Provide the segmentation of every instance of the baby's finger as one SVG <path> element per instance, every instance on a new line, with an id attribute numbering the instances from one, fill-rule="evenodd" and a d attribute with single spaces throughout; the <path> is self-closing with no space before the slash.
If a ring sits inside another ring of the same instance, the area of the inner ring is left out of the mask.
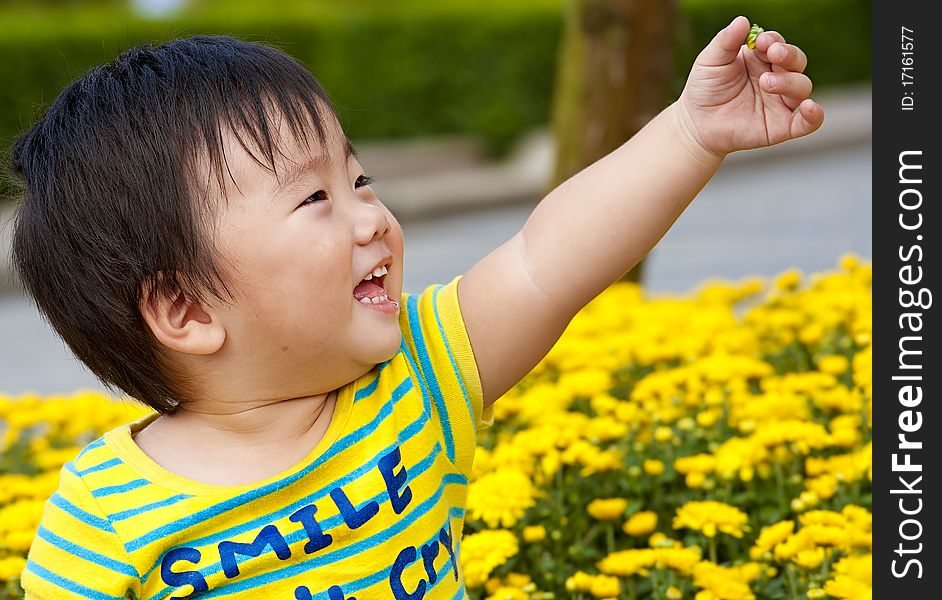
<path id="1" fill-rule="evenodd" d="M 822 124 L 824 120 L 824 115 L 823 108 L 818 104 L 809 98 L 800 103 L 797 110 L 794 114 L 791 125 L 791 135 L 795 138 L 804 136 L 818 129 Z"/>
<path id="2" fill-rule="evenodd" d="M 793 110 L 799 106 L 803 100 L 809 97 L 813 88 L 812 80 L 804 74 L 788 72 L 766 72 L 761 75 L 759 79 L 761 89 L 766 92 L 781 95 L 785 104 Z"/>
<path id="3" fill-rule="evenodd" d="M 807 66 L 807 57 L 803 51 L 797 46 L 780 42 L 773 42 L 767 49 L 765 54 L 771 62 L 773 66 L 773 70 L 781 70 L 802 73 Z"/>
<path id="4" fill-rule="evenodd" d="M 777 31 L 764 31 L 757 36 L 755 43 L 755 47 L 753 51 L 756 57 L 765 62 L 769 63 L 773 62 L 767 57 L 766 53 L 770 46 L 776 42 L 784 43 L 785 41 L 784 37 Z"/>
<path id="5" fill-rule="evenodd" d="M 705 66 L 721 66 L 729 64 L 738 56 L 749 29 L 749 20 L 743 16 L 737 16 L 727 27 L 717 33 L 713 39 L 701 52 L 696 59 L 696 63 Z"/>

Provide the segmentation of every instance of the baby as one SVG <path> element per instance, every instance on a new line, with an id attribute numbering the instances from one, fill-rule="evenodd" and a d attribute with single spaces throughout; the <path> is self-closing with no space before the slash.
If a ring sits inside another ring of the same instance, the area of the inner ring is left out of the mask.
<path id="1" fill-rule="evenodd" d="M 262 598 L 308 600 L 464 598 L 460 543 L 476 431 L 492 422 L 492 405 L 547 353 L 576 312 L 646 255 L 732 151 L 770 145 L 814 132 L 823 122 L 823 109 L 811 99 L 804 52 L 775 32 L 764 32 L 747 48 L 748 20 L 740 15 L 700 52 L 680 97 L 624 145 L 558 187 L 538 205 L 520 232 L 452 282 L 403 294 L 403 234 L 397 220 L 379 200 L 324 91 L 305 69 L 273 48 L 222 37 L 195 37 L 132 50 L 72 83 L 13 147 L 12 162 L 26 189 L 14 231 L 13 264 L 38 306 L 76 355 L 103 381 L 153 408 L 157 412 L 94 440 L 62 470 L 59 488 L 48 502 L 21 581 L 28 598 Z"/>

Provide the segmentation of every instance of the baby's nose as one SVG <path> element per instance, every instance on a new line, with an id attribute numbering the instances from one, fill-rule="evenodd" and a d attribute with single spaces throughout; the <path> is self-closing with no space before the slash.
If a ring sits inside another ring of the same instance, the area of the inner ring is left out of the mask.
<path id="1" fill-rule="evenodd" d="M 356 237 L 359 244 L 367 244 L 376 239 L 380 239 L 385 236 L 391 226 L 387 215 L 387 211 L 382 207 L 375 204 L 362 204 L 358 212 L 356 224 Z"/>

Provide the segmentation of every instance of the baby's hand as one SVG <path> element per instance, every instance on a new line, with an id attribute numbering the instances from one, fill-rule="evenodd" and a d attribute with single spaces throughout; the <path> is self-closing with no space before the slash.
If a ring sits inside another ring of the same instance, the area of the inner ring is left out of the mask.
<path id="1" fill-rule="evenodd" d="M 823 108 L 808 97 L 812 89 L 812 81 L 802 72 L 807 65 L 807 58 L 799 47 L 786 43 L 782 35 L 774 31 L 762 31 L 754 40 L 754 50 L 744 46 L 751 26 L 749 20 L 740 15 L 715 36 L 698 56 L 677 104 L 684 130 L 702 147 L 715 155 L 722 156 L 733 151 L 772 145 L 811 133 L 819 128 L 824 119 Z"/>

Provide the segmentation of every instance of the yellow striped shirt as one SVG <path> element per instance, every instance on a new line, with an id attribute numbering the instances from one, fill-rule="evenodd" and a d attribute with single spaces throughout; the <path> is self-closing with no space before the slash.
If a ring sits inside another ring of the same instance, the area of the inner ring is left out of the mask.
<path id="1" fill-rule="evenodd" d="M 331 423 L 322 441 L 296 466 L 261 482 L 247 485 L 221 486 L 196 482 L 171 473 L 148 458 L 132 440 L 132 434 L 157 416 L 153 415 L 109 432 L 89 445 L 62 470 L 59 489 L 48 501 L 21 580 L 28 599 L 198 598 L 313 600 L 460 598 L 466 597 L 458 554 L 477 428 L 490 424 L 491 411 L 482 411 L 482 392 L 475 361 L 457 301 L 457 276 L 450 284 L 431 286 L 420 294 L 403 294 L 400 315 L 402 341 L 398 354 L 340 390 Z"/>

